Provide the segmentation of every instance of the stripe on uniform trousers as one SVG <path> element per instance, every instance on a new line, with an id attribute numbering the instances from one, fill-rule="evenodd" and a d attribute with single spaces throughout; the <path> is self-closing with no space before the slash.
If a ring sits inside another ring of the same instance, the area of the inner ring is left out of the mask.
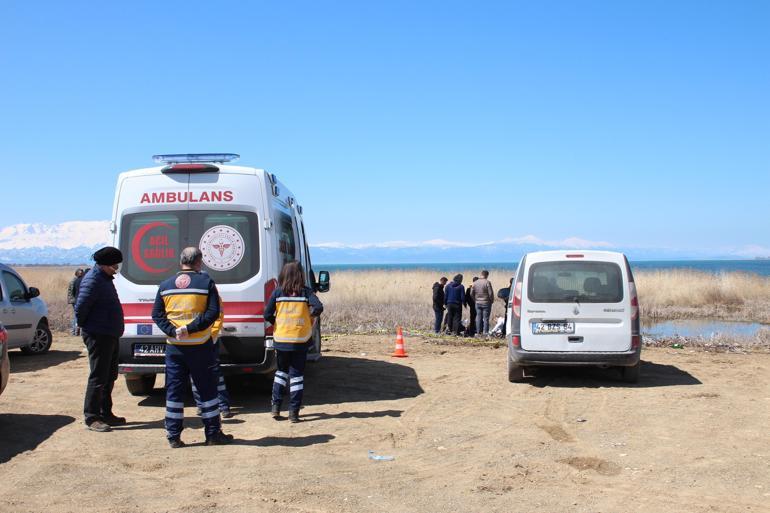
<path id="1" fill-rule="evenodd" d="M 226 391 L 226 386 L 225 382 L 224 377 L 220 375 L 218 379 L 218 383 L 217 390 L 220 391 Z"/>
<path id="2" fill-rule="evenodd" d="M 219 405 L 219 399 L 215 398 L 208 401 L 202 402 L 200 405 L 201 412 L 200 415 L 201 418 L 206 419 L 218 416 L 220 414 Z"/>
<path id="3" fill-rule="evenodd" d="M 166 401 L 166 410 L 165 417 L 171 419 L 184 419 L 184 403 L 180 402 L 172 401 Z"/>
<path id="4" fill-rule="evenodd" d="M 290 387 L 290 392 L 293 392 L 301 390 L 304 388 L 304 383 L 303 385 L 304 377 L 302 376 L 297 376 L 299 377 L 294 377 L 290 379 L 291 386 Z"/>
<path id="5" fill-rule="evenodd" d="M 283 371 L 277 370 L 275 374 L 274 381 L 274 383 L 276 383 L 282 386 L 286 386 L 288 384 L 287 383 L 286 379 L 289 378 L 289 375 Z"/>

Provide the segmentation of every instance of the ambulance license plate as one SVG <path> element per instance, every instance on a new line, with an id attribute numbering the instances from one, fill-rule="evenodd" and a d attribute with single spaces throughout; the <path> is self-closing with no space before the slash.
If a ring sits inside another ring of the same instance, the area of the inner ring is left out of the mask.
<path id="1" fill-rule="evenodd" d="M 164 356 L 165 354 L 165 344 L 156 344 L 144 343 L 142 344 L 134 344 L 133 349 L 134 357 L 141 357 Z"/>
<path id="2" fill-rule="evenodd" d="M 533 334 L 574 334 L 575 329 L 574 322 L 537 322 L 532 324 Z"/>

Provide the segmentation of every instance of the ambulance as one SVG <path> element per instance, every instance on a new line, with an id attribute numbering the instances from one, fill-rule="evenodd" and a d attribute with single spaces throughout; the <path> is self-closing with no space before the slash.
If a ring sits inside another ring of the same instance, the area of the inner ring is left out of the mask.
<path id="1" fill-rule="evenodd" d="M 319 271 L 317 280 L 312 265 L 300 206 L 292 193 L 276 176 L 262 169 L 231 165 L 239 156 L 235 154 L 176 154 L 153 156 L 158 166 L 121 173 L 118 177 L 110 229 L 114 245 L 123 252 L 124 260 L 114 282 L 122 304 L 126 327 L 119 346 L 119 372 L 124 374 L 128 391 L 134 395 L 147 395 L 153 390 L 157 374 L 164 372 L 165 336 L 152 321 L 151 314 L 159 283 L 179 270 L 179 254 L 184 247 L 198 246 L 203 254 L 203 269 L 216 283 L 223 303 L 224 319 L 219 339 L 221 367 L 225 374 L 266 374 L 275 370 L 276 360 L 272 342 L 272 326 L 263 319 L 265 303 L 277 285 L 277 278 L 284 263 L 299 260 L 306 272 L 307 286 L 318 292 L 329 291 L 329 272 Z M 320 358 L 321 332 L 320 319 L 314 328 L 312 346 L 307 357 L 312 361 Z"/>

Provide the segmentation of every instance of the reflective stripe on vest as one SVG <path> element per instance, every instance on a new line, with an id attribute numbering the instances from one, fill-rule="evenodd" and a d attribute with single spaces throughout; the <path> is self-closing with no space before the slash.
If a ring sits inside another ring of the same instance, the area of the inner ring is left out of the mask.
<path id="1" fill-rule="evenodd" d="M 275 342 L 284 343 L 293 343 L 298 344 L 307 342 L 312 336 L 312 324 L 308 299 L 300 296 L 301 297 L 280 297 L 276 299 L 276 318 L 273 337 Z"/>

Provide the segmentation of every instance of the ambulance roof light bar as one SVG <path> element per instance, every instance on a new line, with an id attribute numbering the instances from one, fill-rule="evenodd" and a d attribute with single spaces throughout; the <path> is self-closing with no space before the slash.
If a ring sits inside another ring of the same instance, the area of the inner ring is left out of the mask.
<path id="1" fill-rule="evenodd" d="M 167 164 L 192 163 L 208 163 L 212 162 L 221 163 L 231 162 L 239 159 L 240 155 L 232 153 L 203 153 L 199 154 L 165 154 L 153 155 L 153 159 L 156 163 Z"/>

